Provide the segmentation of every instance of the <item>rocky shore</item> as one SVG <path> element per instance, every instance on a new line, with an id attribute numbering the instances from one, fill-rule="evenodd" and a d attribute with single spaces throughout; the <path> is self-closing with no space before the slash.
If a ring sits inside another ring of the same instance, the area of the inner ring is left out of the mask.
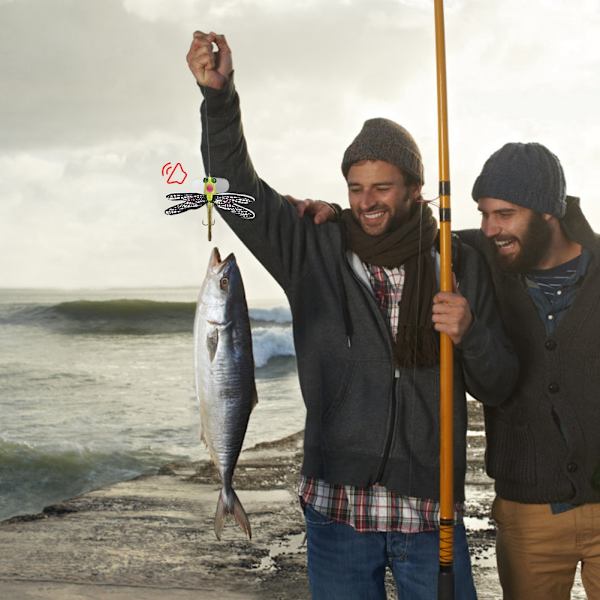
<path id="1" fill-rule="evenodd" d="M 235 475 L 235 487 L 251 521 L 254 538 L 249 542 L 233 522 L 227 525 L 221 543 L 214 537 L 213 522 L 219 486 L 217 474 L 210 463 L 175 463 L 166 465 L 156 474 L 143 476 L 48 507 L 40 514 L 16 517 L 0 523 L 0 598 L 7 600 L 122 600 L 180 600 L 236 600 L 240 599 L 297 600 L 310 598 L 305 571 L 304 524 L 295 493 L 301 458 L 302 437 L 300 433 L 277 442 L 261 444 L 242 453 Z M 482 468 L 483 436 L 470 438 L 466 523 L 470 536 L 474 573 L 480 599 L 500 599 L 501 595 L 495 570 L 493 525 L 488 518 L 493 489 Z M 388 597 L 395 598 L 391 578 Z"/>

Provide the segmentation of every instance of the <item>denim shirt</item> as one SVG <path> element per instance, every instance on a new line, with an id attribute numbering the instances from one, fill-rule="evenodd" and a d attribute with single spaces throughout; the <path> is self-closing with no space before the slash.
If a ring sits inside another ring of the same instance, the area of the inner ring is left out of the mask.
<path id="1" fill-rule="evenodd" d="M 576 271 L 570 277 L 566 278 L 564 282 L 555 292 L 550 299 L 535 280 L 535 272 L 527 274 L 523 277 L 528 292 L 534 303 L 545 326 L 547 336 L 551 337 L 555 332 L 558 325 L 572 304 L 586 272 L 591 259 L 591 253 L 584 248 L 578 260 Z M 571 509 L 577 506 L 570 503 L 551 503 L 551 509 L 554 514 L 561 513 Z"/>
<path id="2" fill-rule="evenodd" d="M 524 275 L 524 282 L 527 288 L 529 294 L 536 306 L 539 315 L 545 325 L 546 333 L 548 337 L 552 336 L 562 318 L 566 313 L 573 302 L 578 289 L 586 272 L 591 259 L 591 253 L 584 248 L 578 262 L 576 272 L 570 276 L 556 292 L 551 300 L 534 279 L 535 272 Z"/>

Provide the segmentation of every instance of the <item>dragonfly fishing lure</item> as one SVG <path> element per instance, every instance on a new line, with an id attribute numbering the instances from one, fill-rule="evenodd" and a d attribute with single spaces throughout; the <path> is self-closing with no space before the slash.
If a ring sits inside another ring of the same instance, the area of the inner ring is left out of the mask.
<path id="1" fill-rule="evenodd" d="M 212 210 L 213 204 L 226 211 L 231 212 L 244 219 L 255 219 L 255 213 L 245 205 L 255 202 L 254 198 L 248 195 L 233 193 L 219 193 L 217 190 L 217 178 L 209 176 L 203 179 L 204 187 L 204 193 L 176 193 L 168 194 L 166 198 L 173 201 L 181 201 L 180 203 L 165 210 L 166 215 L 173 215 L 200 208 L 206 205 L 208 222 L 204 224 L 208 226 L 208 240 L 212 241 L 212 226 L 214 222 L 212 218 Z M 224 182 L 228 189 L 228 183 L 223 179 L 219 178 L 219 182 Z"/>

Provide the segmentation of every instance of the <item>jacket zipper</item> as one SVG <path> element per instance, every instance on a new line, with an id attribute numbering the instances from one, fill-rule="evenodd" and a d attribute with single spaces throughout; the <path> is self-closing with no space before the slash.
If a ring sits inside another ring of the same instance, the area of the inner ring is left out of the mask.
<path id="1" fill-rule="evenodd" d="M 392 368 L 391 373 L 392 387 L 391 400 L 388 412 L 388 428 L 380 464 L 375 480 L 378 484 L 383 475 L 391 450 L 392 443 L 394 436 L 396 416 L 395 368 L 392 345 L 392 337 L 389 326 L 384 320 L 380 310 L 375 301 L 371 292 L 367 289 L 365 284 L 357 275 L 349 262 L 345 252 L 344 253 L 345 262 L 352 276 L 357 282 L 362 290 L 366 294 L 371 305 L 375 310 L 376 317 L 385 333 Z"/>
<path id="2" fill-rule="evenodd" d="M 396 417 L 396 403 L 395 378 L 393 378 L 392 385 L 392 395 L 389 419 L 389 423 L 385 446 L 381 462 L 375 481 L 376 483 L 380 483 L 381 479 L 383 476 L 387 462 L 388 462 L 394 436 Z"/>

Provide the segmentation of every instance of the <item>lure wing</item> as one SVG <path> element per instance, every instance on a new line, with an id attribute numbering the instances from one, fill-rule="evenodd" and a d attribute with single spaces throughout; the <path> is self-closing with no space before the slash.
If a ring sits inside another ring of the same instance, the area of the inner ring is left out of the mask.
<path id="1" fill-rule="evenodd" d="M 207 199 L 204 194 L 194 193 L 174 193 L 166 196 L 167 199 L 174 201 L 184 200 L 184 202 L 171 207 L 165 210 L 165 214 L 170 215 L 178 214 L 194 209 L 200 208 L 207 203 Z"/>
<path id="2" fill-rule="evenodd" d="M 250 196 L 242 194 L 219 194 L 215 196 L 214 202 L 220 209 L 231 212 L 244 219 L 251 219 L 255 218 L 255 213 L 250 209 L 241 205 L 246 205 L 255 202 L 254 198 Z"/>

